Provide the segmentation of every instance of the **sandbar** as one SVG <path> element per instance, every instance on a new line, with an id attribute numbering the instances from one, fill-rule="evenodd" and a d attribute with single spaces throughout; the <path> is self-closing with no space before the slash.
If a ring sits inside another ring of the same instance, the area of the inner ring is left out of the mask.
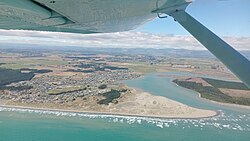
<path id="1" fill-rule="evenodd" d="M 131 92 L 123 95 L 118 99 L 116 103 L 111 103 L 108 105 L 101 105 L 96 102 L 101 98 L 96 96 L 87 97 L 84 101 L 81 99 L 77 99 L 73 102 L 68 103 L 63 105 L 51 103 L 19 103 L 11 101 L 7 101 L 1 100 L 0 102 L 0 106 L 10 107 L 17 108 L 23 108 L 45 110 L 50 110 L 63 111 L 88 113 L 97 114 L 101 114 L 120 115 L 140 117 L 163 118 L 183 119 L 204 118 L 209 118 L 218 115 L 218 112 L 216 111 L 195 108 L 181 103 L 161 96 L 156 96 L 138 89 L 131 89 Z"/>

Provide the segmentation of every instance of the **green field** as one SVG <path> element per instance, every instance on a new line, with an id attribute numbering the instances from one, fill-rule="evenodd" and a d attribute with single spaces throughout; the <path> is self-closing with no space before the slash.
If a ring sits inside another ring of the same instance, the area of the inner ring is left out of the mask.
<path id="1" fill-rule="evenodd" d="M 120 66 L 125 67 L 129 69 L 130 70 L 141 73 L 146 74 L 144 73 L 160 72 L 167 72 L 166 67 L 163 66 L 165 65 L 160 64 L 162 65 L 150 65 L 149 63 L 137 62 L 133 62 L 135 63 L 131 63 L 128 65 L 122 65 Z"/>
<path id="2" fill-rule="evenodd" d="M 9 60 L 5 59 L 0 62 L 3 63 L 7 63 L 0 66 L 3 68 L 17 69 L 24 68 L 34 68 L 38 66 L 42 66 L 57 65 L 66 65 L 67 63 L 66 61 L 60 60 L 51 60 L 47 59 L 33 58 L 27 58 L 23 59 L 13 59 Z"/>

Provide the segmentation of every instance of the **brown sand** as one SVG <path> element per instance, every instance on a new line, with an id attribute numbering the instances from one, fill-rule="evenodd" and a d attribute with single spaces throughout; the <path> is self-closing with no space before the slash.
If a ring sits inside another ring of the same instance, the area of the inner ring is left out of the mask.
<path id="1" fill-rule="evenodd" d="M 202 118 L 211 117 L 217 115 L 217 111 L 206 110 L 194 108 L 172 100 L 166 98 L 161 96 L 155 96 L 140 90 L 132 89 L 131 92 L 123 95 L 117 100 L 118 102 L 117 104 L 111 103 L 108 105 L 101 105 L 97 104 L 98 99 L 99 101 L 102 97 L 93 96 L 87 97 L 86 96 L 84 100 L 79 98 L 73 102 L 64 104 L 42 103 L 20 103 L 9 101 L 8 102 L 4 101 L 0 101 L 0 105 L 11 106 L 17 106 L 21 108 L 27 107 L 30 108 L 37 108 L 41 109 L 42 108 L 54 110 L 58 110 L 80 112 L 96 113 L 107 114 L 111 114 L 137 116 L 154 117 L 169 118 Z"/>

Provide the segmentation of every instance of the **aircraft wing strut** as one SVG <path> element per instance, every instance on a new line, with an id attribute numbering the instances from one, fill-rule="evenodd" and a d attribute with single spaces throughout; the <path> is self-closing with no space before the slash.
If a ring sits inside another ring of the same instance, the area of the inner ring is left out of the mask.
<path id="1" fill-rule="evenodd" d="M 234 49 L 228 44 L 200 23 L 187 13 L 184 11 L 177 11 L 171 14 L 171 16 L 177 21 L 203 45 L 223 63 L 239 78 L 250 88 L 250 61 Z"/>

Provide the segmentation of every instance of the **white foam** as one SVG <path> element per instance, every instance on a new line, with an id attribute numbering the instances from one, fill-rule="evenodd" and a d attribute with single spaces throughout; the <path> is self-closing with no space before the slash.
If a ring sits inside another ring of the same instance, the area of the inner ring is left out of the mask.
<path id="1" fill-rule="evenodd" d="M 164 123 L 162 122 L 157 122 L 156 125 L 158 127 L 163 128 L 164 126 L 163 127 Z"/>
<path id="2" fill-rule="evenodd" d="M 60 117 L 60 116 L 73 117 L 80 117 L 92 119 L 98 118 L 102 118 L 107 119 L 111 122 L 115 122 L 131 124 L 142 124 L 143 122 L 154 125 L 161 128 L 167 128 L 172 126 L 176 126 L 180 125 L 180 128 L 186 128 L 197 127 L 201 128 L 210 127 L 221 129 L 235 130 L 242 131 L 250 131 L 250 125 L 248 124 L 243 124 L 250 120 L 250 116 L 249 114 L 245 115 L 234 115 L 232 114 L 228 115 L 224 114 L 221 110 L 221 115 L 220 115 L 216 117 L 205 119 L 164 119 L 160 118 L 140 117 L 124 116 L 120 115 L 102 114 L 82 113 L 78 113 L 63 111 L 38 110 L 33 109 L 11 108 L 4 107 L 0 107 L 1 112 L 5 111 L 10 112 L 19 112 L 32 113 L 44 115 L 54 115 Z"/>

